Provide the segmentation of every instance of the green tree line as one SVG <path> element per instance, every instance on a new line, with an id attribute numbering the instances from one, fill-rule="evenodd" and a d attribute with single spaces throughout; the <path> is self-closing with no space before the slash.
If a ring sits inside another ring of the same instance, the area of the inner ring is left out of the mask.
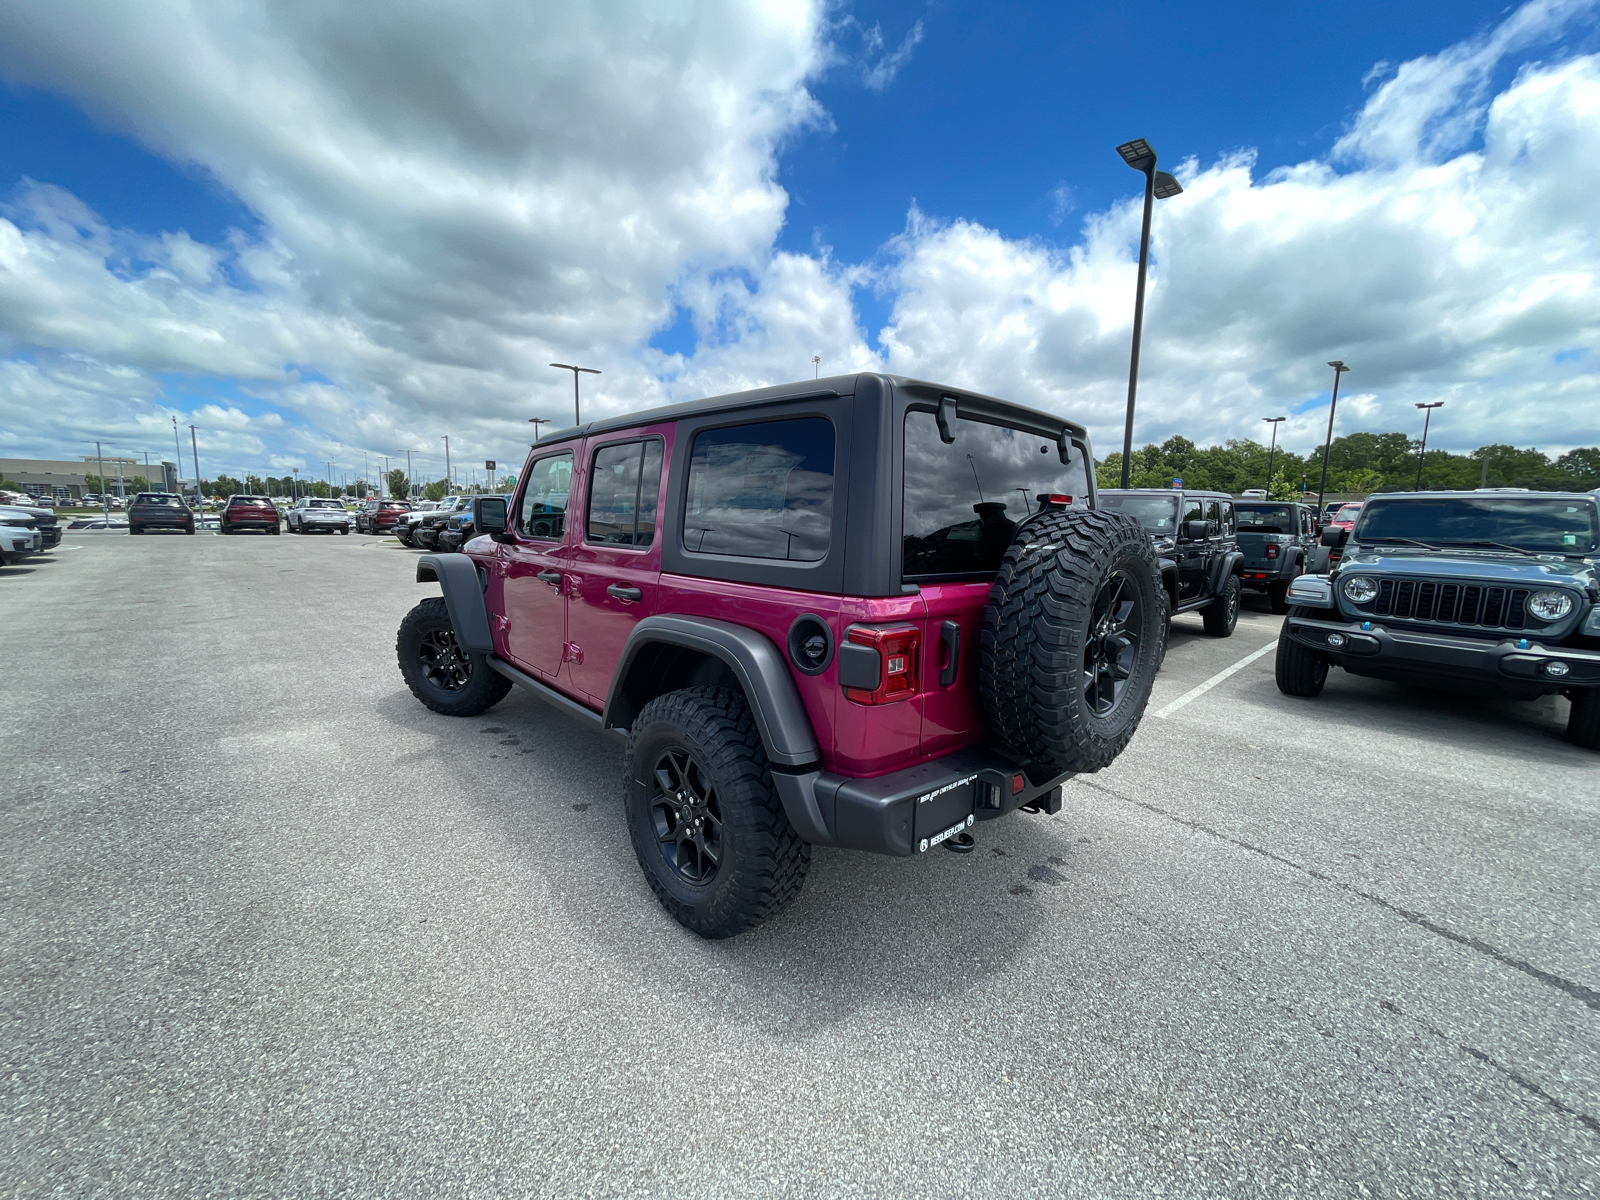
<path id="1" fill-rule="evenodd" d="M 1585 491 L 1600 487 L 1600 447 L 1576 448 L 1553 460 L 1538 449 L 1491 444 L 1465 454 L 1429 449 L 1422 462 L 1421 485 L 1426 490 L 1470 489 L 1482 486 Z M 1169 488 L 1177 477 L 1188 487 L 1237 493 L 1267 486 L 1269 447 L 1252 440 L 1232 439 L 1218 446 L 1202 447 L 1179 435 L 1159 445 L 1150 444 L 1133 451 L 1130 478 L 1132 487 Z M 1419 442 L 1405 434 L 1360 432 L 1334 439 L 1329 449 L 1327 492 L 1341 494 L 1412 490 L 1417 484 Z M 1323 447 L 1303 457 L 1278 447 L 1272 463 L 1271 494 L 1285 499 L 1305 489 L 1315 494 L 1321 476 Z M 1120 487 L 1122 455 L 1116 451 L 1097 463 L 1097 481 L 1101 487 Z"/>

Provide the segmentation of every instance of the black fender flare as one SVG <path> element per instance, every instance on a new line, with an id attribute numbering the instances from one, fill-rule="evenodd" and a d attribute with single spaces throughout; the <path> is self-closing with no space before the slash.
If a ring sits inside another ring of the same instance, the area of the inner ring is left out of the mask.
<path id="1" fill-rule="evenodd" d="M 1210 591 L 1213 596 L 1219 592 L 1224 582 L 1229 575 L 1242 575 L 1244 558 L 1243 553 L 1236 548 L 1225 553 L 1220 559 L 1210 583 Z"/>
<path id="2" fill-rule="evenodd" d="M 681 647 L 711 656 L 725 664 L 741 686 L 749 704 L 768 759 L 779 768 L 801 767 L 818 762 L 821 756 L 816 737 L 783 655 L 769 638 L 749 628 L 711 618 L 659 614 L 641 619 L 629 634 L 612 679 L 602 721 L 605 728 L 630 728 L 637 713 L 625 687 L 638 655 L 648 646 L 662 644 Z"/>
<path id="3" fill-rule="evenodd" d="M 426 554 L 417 559 L 416 578 L 418 583 L 437 582 L 440 586 L 453 629 L 462 647 L 468 651 L 487 654 L 494 651 L 484 596 L 484 581 L 474 560 L 459 554 Z"/>
<path id="4" fill-rule="evenodd" d="M 1164 557 L 1158 557 L 1157 561 L 1158 571 L 1164 588 L 1167 592 L 1171 601 L 1175 604 L 1178 592 L 1178 565 L 1175 559 Z"/>

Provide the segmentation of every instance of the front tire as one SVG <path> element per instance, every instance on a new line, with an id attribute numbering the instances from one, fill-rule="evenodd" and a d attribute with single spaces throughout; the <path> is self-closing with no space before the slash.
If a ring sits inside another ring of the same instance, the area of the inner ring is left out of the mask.
<path id="1" fill-rule="evenodd" d="M 1585 749 L 1600 750 L 1600 688 L 1573 689 L 1569 694 L 1571 705 L 1566 735 L 1568 741 Z"/>
<path id="2" fill-rule="evenodd" d="M 1288 593 L 1292 580 L 1280 580 L 1271 584 L 1268 590 L 1268 595 L 1271 612 L 1277 615 L 1286 615 L 1290 609 L 1288 598 Z"/>
<path id="3" fill-rule="evenodd" d="M 1279 690 L 1286 695 L 1309 698 L 1319 696 L 1325 683 L 1329 667 L 1327 658 L 1293 639 L 1289 632 L 1289 622 L 1286 618 L 1278 641 L 1275 665 L 1275 678 Z M 1290 609 L 1289 617 L 1314 617 L 1318 615 L 1317 610 L 1297 606 Z"/>
<path id="4" fill-rule="evenodd" d="M 649 702 L 635 720 L 630 735 L 623 786 L 626 820 L 637 859 L 661 905 L 681 924 L 705 939 L 732 937 L 768 919 L 799 894 L 810 864 L 811 848 L 790 825 L 774 786 L 769 763 L 743 693 L 727 688 L 691 688 L 669 693 Z"/>
<path id="5" fill-rule="evenodd" d="M 1209 636 L 1221 638 L 1231 636 L 1236 626 L 1240 608 L 1241 582 L 1237 575 L 1230 575 L 1221 590 L 1211 604 L 1201 610 L 1204 629 Z"/>
<path id="6" fill-rule="evenodd" d="M 443 597 L 433 597 L 420 602 L 403 619 L 397 636 L 396 649 L 401 674 L 415 697 L 433 711 L 452 716 L 474 716 L 486 711 L 510 692 L 511 682 L 488 666 L 485 655 L 465 650 L 458 644 Z"/>
<path id="7" fill-rule="evenodd" d="M 1159 570 L 1147 534 L 1135 518 L 1111 511 L 1066 509 L 1033 518 L 1016 533 L 987 596 L 981 639 L 980 694 L 989 728 L 1042 779 L 1070 772 L 1094 772 L 1114 761 L 1135 731 L 1145 710 L 1161 656 L 1163 608 Z"/>

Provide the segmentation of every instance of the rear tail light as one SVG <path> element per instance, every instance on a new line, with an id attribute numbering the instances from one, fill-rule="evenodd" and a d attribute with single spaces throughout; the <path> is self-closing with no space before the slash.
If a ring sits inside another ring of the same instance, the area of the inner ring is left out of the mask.
<path id="1" fill-rule="evenodd" d="M 1280 544 L 1268 543 L 1265 547 L 1265 556 L 1269 559 L 1275 559 L 1279 557 L 1280 549 Z"/>
<path id="2" fill-rule="evenodd" d="M 846 698 L 863 705 L 880 705 L 910 698 L 917 693 L 920 632 L 916 626 L 897 625 L 884 627 L 854 626 L 847 631 L 847 640 L 851 643 L 872 648 L 878 652 L 882 666 L 878 686 L 874 689 L 845 687 Z"/>

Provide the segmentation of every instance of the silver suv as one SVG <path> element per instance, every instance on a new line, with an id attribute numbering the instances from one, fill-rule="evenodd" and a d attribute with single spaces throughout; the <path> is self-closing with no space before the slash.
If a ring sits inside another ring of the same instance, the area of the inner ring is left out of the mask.
<path id="1" fill-rule="evenodd" d="M 288 512 L 286 522 L 289 533 L 302 534 L 314 532 L 337 532 L 348 536 L 351 526 L 350 516 L 340 501 L 334 499 L 314 498 L 302 498 Z"/>

